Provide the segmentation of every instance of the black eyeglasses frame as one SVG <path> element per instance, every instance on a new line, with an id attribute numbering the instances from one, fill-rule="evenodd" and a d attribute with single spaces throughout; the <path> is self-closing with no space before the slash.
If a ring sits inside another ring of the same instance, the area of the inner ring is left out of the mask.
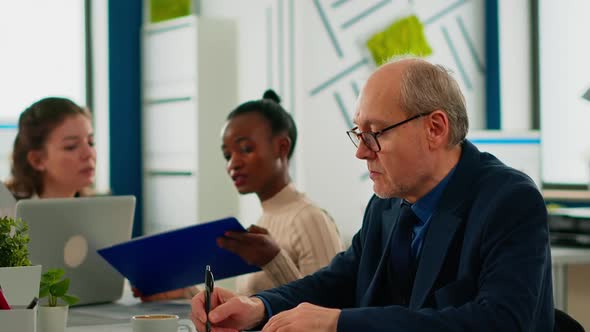
<path id="1" fill-rule="evenodd" d="M 355 127 L 347 131 L 346 132 L 348 136 L 357 149 L 361 141 L 373 152 L 378 152 L 382 149 L 377 138 L 387 131 L 393 129 L 420 117 L 428 115 L 433 112 L 428 112 L 426 113 L 421 113 L 410 117 L 404 120 L 389 126 L 377 132 L 373 132 L 369 131 L 365 132 L 357 132 L 358 126 Z M 375 142 L 376 148 L 372 146 L 371 142 Z"/>

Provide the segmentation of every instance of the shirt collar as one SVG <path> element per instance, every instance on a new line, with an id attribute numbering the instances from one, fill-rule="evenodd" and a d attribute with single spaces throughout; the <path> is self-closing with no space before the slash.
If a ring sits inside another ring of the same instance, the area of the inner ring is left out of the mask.
<path id="1" fill-rule="evenodd" d="M 418 218 L 421 226 L 422 225 L 427 222 L 434 213 L 443 192 L 451 178 L 454 173 L 456 166 L 451 169 L 451 170 L 430 192 L 411 205 L 412 210 Z"/>
<path id="2" fill-rule="evenodd" d="M 271 213 L 279 211 L 287 206 L 291 203 L 298 200 L 302 196 L 296 189 L 294 183 L 290 183 L 273 196 L 267 200 L 266 200 L 261 203 L 263 212 Z"/>

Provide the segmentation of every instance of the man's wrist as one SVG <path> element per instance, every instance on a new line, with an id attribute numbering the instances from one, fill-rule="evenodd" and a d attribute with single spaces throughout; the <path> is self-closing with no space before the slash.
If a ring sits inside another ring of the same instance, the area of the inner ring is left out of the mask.
<path id="1" fill-rule="evenodd" d="M 250 329 L 253 330 L 261 330 L 262 328 L 269 318 L 267 304 L 264 299 L 258 296 L 252 296 L 251 299 L 254 303 L 254 309 L 253 316 L 255 318 Z"/>

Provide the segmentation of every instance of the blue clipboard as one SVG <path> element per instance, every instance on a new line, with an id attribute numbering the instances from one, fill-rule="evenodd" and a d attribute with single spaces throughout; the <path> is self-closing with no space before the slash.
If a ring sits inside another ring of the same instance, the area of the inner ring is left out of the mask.
<path id="1" fill-rule="evenodd" d="M 246 231 L 242 225 L 233 217 L 227 218 L 199 224 L 166 232 L 136 238 L 126 242 L 97 250 L 100 255 L 145 295 L 149 295 L 203 283 L 205 274 L 205 266 L 210 264 L 214 277 L 218 280 L 261 270 L 257 266 L 249 265 L 238 256 L 217 246 L 216 239 L 228 231 Z"/>

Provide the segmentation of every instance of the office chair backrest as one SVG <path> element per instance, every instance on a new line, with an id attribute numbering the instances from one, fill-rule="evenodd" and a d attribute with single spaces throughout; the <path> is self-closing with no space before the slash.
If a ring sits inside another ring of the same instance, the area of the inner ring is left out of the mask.
<path id="1" fill-rule="evenodd" d="M 585 332 L 585 330 L 579 322 L 578 322 L 572 317 L 566 313 L 558 309 L 555 309 L 555 327 L 556 327 L 555 331 L 562 332 Z"/>

